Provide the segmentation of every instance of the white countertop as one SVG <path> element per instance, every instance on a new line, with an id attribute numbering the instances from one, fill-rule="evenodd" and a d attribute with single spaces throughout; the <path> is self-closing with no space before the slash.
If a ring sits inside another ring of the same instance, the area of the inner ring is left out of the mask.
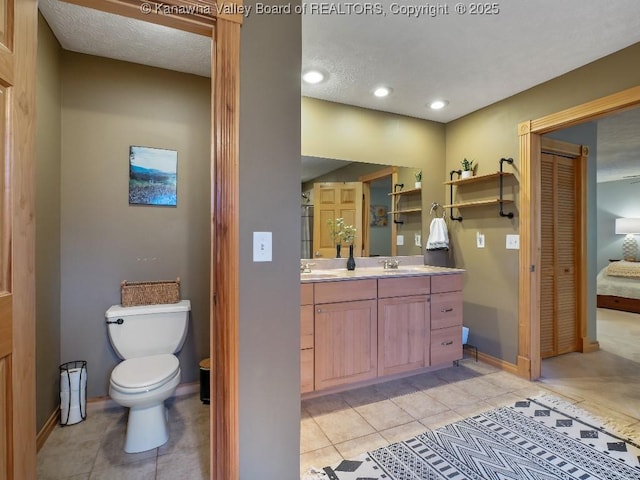
<path id="1" fill-rule="evenodd" d="M 311 283 L 329 281 L 337 281 L 361 279 L 429 275 L 443 275 L 464 273 L 465 269 L 452 268 L 424 265 L 401 265 L 396 269 L 385 269 L 381 266 L 356 268 L 355 270 L 349 271 L 345 268 L 319 269 L 311 268 L 311 273 L 301 273 L 301 283 Z"/>

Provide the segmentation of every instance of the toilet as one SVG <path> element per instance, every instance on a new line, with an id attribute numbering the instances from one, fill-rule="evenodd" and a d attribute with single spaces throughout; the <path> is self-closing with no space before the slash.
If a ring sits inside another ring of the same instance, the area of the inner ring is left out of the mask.
<path id="1" fill-rule="evenodd" d="M 126 437 L 124 451 L 128 453 L 135 453 L 150 450 L 166 443 L 169 437 L 168 416 L 164 401 L 173 396 L 182 376 L 178 359 L 174 354 L 181 350 L 187 334 L 190 305 L 190 300 L 183 300 L 177 303 L 128 307 L 117 305 L 111 306 L 106 313 L 106 322 L 110 341 L 117 355 L 123 360 L 113 370 L 110 377 L 109 395 L 116 403 L 129 408 Z"/>

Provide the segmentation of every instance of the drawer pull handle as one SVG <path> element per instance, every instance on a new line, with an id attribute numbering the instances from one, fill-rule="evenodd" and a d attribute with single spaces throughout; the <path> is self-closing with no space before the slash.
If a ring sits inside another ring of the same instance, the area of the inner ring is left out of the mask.
<path id="1" fill-rule="evenodd" d="M 451 341 L 443 342 L 440 344 L 443 346 L 448 346 L 453 344 L 453 343 L 452 339 Z"/>
<path id="2" fill-rule="evenodd" d="M 443 307 L 441 310 L 442 313 L 452 312 L 453 311 L 453 307 Z"/>
<path id="3" fill-rule="evenodd" d="M 318 308 L 317 311 L 317 313 L 322 313 L 322 312 L 321 308 Z"/>

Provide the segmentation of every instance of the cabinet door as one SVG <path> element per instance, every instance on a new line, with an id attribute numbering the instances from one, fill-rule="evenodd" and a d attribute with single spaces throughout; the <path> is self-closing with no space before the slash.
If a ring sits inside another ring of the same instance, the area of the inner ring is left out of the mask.
<path id="1" fill-rule="evenodd" d="M 301 351 L 301 393 L 313 392 L 314 388 L 314 349 L 306 349 Z"/>
<path id="2" fill-rule="evenodd" d="M 375 378 L 377 373 L 377 302 L 373 300 L 316 305 L 315 318 L 315 390 Z"/>
<path id="3" fill-rule="evenodd" d="M 430 318 L 429 297 L 425 295 L 406 297 L 386 298 L 378 300 L 378 375 L 384 375 L 405 372 L 424 367 L 429 365 L 430 326 Z"/>

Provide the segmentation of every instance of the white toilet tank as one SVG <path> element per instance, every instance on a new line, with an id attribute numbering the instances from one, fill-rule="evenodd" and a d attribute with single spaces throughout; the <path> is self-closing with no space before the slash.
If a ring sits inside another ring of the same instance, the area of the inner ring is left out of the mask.
<path id="1" fill-rule="evenodd" d="M 166 353 L 173 354 L 181 350 L 187 334 L 190 305 L 190 300 L 182 300 L 178 303 L 128 307 L 117 305 L 111 306 L 106 313 L 107 327 L 110 341 L 118 356 L 123 359 L 127 359 Z"/>

